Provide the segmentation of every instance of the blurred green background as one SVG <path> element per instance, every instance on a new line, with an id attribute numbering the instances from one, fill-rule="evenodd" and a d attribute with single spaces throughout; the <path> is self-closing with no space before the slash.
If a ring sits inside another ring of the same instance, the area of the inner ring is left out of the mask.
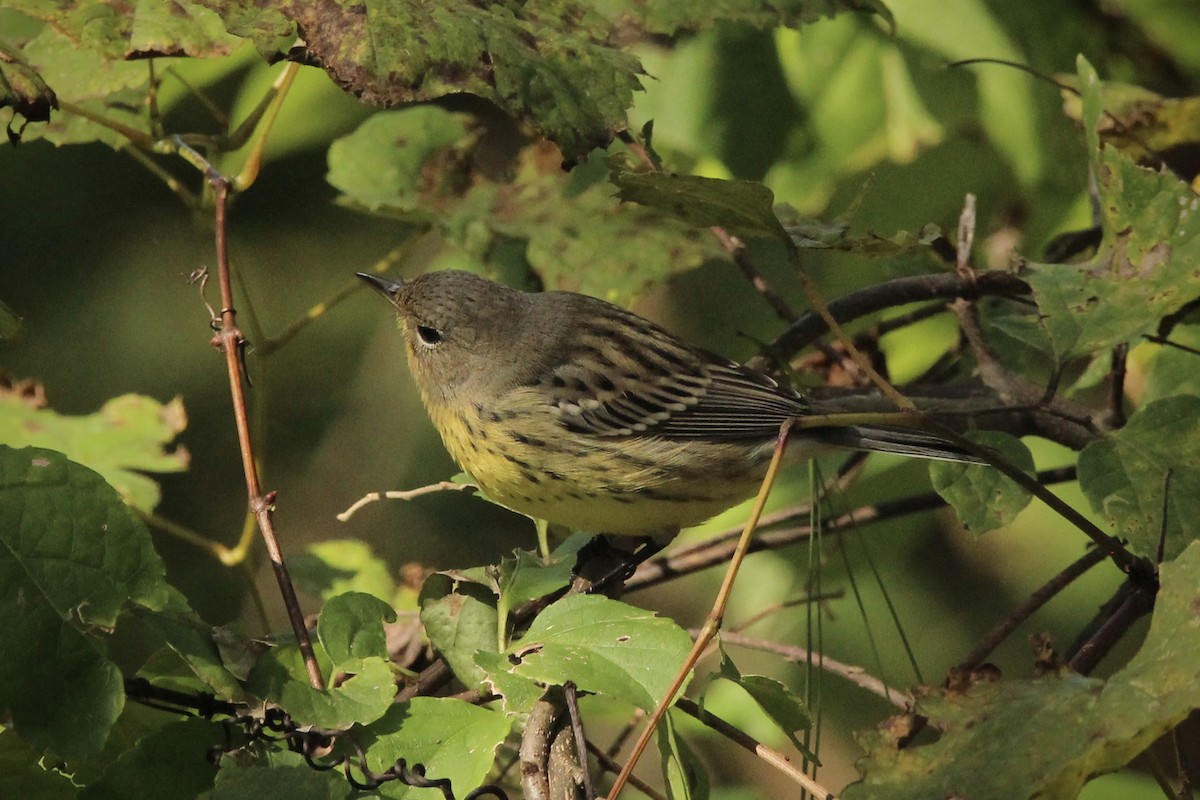
<path id="1" fill-rule="evenodd" d="M 831 219 L 855 205 L 852 228 L 887 235 L 932 223 L 952 232 L 966 192 L 978 195 L 980 260 L 1003 267 L 1012 248 L 1034 257 L 1053 234 L 1087 224 L 1086 165 L 1081 133 L 1064 114 L 1056 88 L 1003 65 L 946 68 L 948 60 L 987 57 L 1017 61 L 1045 74 L 1073 74 L 1076 54 L 1083 52 L 1107 80 L 1128 81 L 1174 97 L 1195 94 L 1200 78 L 1200 6 L 1191 2 L 1046 3 L 896 0 L 894 39 L 875 21 L 848 15 L 796 31 L 760 32 L 726 27 L 664 48 L 638 49 L 649 76 L 631 116 L 635 127 L 653 119 L 655 145 L 673 169 L 762 180 L 802 213 Z M 215 265 L 210 222 L 188 211 L 161 181 L 124 154 L 96 144 L 59 148 L 33 141 L 0 150 L 0 299 L 25 320 L 21 338 L 0 343 L 0 365 L 11 377 L 39 379 L 59 413 L 89 414 L 111 397 L 130 392 L 184 400 L 190 424 L 179 440 L 193 454 L 190 471 L 163 477 L 162 515 L 232 546 L 244 524 L 245 498 L 223 362 L 210 345 L 209 315 L 188 273 Z M 279 491 L 277 519 L 287 553 L 330 538 L 359 537 L 396 568 L 411 561 L 442 568 L 494 562 L 514 547 L 533 544 L 532 524 L 483 502 L 458 494 L 371 505 L 345 524 L 333 516 L 367 491 L 420 486 L 455 474 L 415 396 L 389 310 L 364 290 L 326 313 L 267 361 L 252 394 L 264 396 L 264 486 Z M 1010 527 L 975 540 L 942 513 L 867 527 L 837 543 L 824 543 L 823 587 L 846 592 L 823 608 L 824 647 L 838 660 L 861 664 L 900 689 L 916 683 L 878 588 L 886 586 L 926 681 L 936 683 L 998 617 L 1084 551 L 1084 539 L 1034 505 Z M 238 311 L 275 336 L 382 258 L 411 232 L 407 225 L 341 208 L 325 179 L 327 146 L 372 113 L 308 68 L 297 81 L 269 142 L 267 163 L 256 185 L 236 198 L 230 222 L 231 258 L 243 281 Z M 710 349 L 745 359 L 782 327 L 730 264 L 712 262 L 649 293 L 635 308 Z M 224 568 L 192 546 L 156 533 L 172 581 L 211 623 L 237 621 L 257 633 L 244 575 Z M 1115 570 L 1103 565 L 1056 600 L 1008 642 L 994 660 L 1010 675 L 1029 673 L 1028 634 L 1046 630 L 1064 647 L 1118 582 Z M 831 720 L 822 749 L 828 785 L 840 786 L 853 776 L 850 730 L 872 725 L 889 712 L 884 703 L 830 678 L 822 697 Z M 176 68 L 237 120 L 255 103 L 276 71 L 245 51 L 220 63 L 177 63 Z M 807 549 L 754 556 L 736 594 L 730 623 L 802 592 Z M 934 264 L 814 254 L 805 263 L 828 297 Z M 898 381 L 921 372 L 953 339 L 952 322 L 940 318 L 885 340 Z M 927 489 L 923 464 L 880 459 L 834 511 Z M 701 620 L 719 576 L 702 574 L 631 599 L 691 624 Z M 205 111 L 168 79 L 163 86 L 167 129 L 205 129 Z M 805 611 L 795 608 L 754 627 L 754 634 L 804 643 Z M 709 707 L 777 745 L 779 736 L 752 718 L 730 690 Z M 746 652 L 738 664 L 798 683 L 798 671 Z M 757 253 L 770 280 L 800 306 L 793 280 L 767 253 Z M 804 496 L 809 475 L 797 468 L 776 497 L 779 504 Z M 284 619 L 257 548 L 258 575 L 278 630 Z M 1034 442 L 1039 468 L 1069 463 L 1071 454 Z M 850 590 L 845 563 L 858 581 L 875 647 Z M 1138 796 L 1123 785 L 1089 789 L 1093 798 Z M 401 269 L 415 271 L 437 254 L 427 243 Z M 706 527 L 711 531 L 741 520 L 735 510 Z M 177 164 L 165 165 L 194 187 L 195 175 Z M 1087 507 L 1073 486 L 1062 488 L 1068 502 Z M 22 21 L 1 11 L 6 34 Z M 770 797 L 770 776 L 756 778 Z"/>

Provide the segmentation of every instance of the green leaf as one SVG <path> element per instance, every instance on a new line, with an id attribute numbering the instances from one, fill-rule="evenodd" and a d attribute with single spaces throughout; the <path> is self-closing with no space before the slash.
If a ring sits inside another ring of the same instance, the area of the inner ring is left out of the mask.
<path id="1" fill-rule="evenodd" d="M 169 723 L 142 738 L 131 748 L 125 751 L 108 766 L 99 780 L 87 786 L 79 795 L 80 800 L 100 800 L 104 798 L 153 798 L 164 800 L 190 800 L 213 785 L 218 770 L 207 758 L 197 756 L 225 743 L 229 735 L 221 724 L 194 717 Z"/>
<path id="2" fill-rule="evenodd" d="M 396 615 L 393 609 L 380 599 L 364 593 L 350 592 L 332 598 L 325 603 L 318 618 L 317 633 L 321 644 L 337 669 L 345 662 L 374 656 L 386 660 L 388 656 L 387 642 L 383 622 L 395 622 Z"/>
<path id="3" fill-rule="evenodd" d="M 559 685 L 571 680 L 579 689 L 623 700 L 647 710 L 653 709 L 666 692 L 691 648 L 691 638 L 672 621 L 620 602 L 593 595 L 574 595 L 552 604 L 535 619 L 523 637 L 508 648 L 508 672 L 546 684 Z"/>
<path id="4" fill-rule="evenodd" d="M 0 587 L 0 629 L 5 630 L 5 646 L 0 649 L 0 713 L 29 744 L 68 759 L 84 758 L 99 751 L 124 702 L 121 673 L 105 656 L 106 632 L 112 629 L 122 608 L 130 603 L 161 609 L 168 600 L 163 568 L 142 523 L 98 474 L 48 449 L 0 447 Z"/>
<path id="5" fill-rule="evenodd" d="M 132 5 L 76 0 L 49 4 L 32 0 L 6 0 L 6 7 L 47 22 L 67 37 L 80 50 L 93 50 L 113 60 L 133 60 L 140 56 L 181 56 L 204 57 L 228 55 L 241 44 L 240 40 L 227 33 L 221 20 L 216 13 L 190 0 L 175 0 L 170 4 L 139 2 Z"/>
<path id="6" fill-rule="evenodd" d="M 812 720 L 803 700 L 788 687 L 775 679 L 761 675 L 743 675 L 726 653 L 722 652 L 720 675 L 740 686 L 781 730 L 799 751 L 816 761 L 812 754 L 796 736 L 797 732 L 812 728 Z"/>
<path id="7" fill-rule="evenodd" d="M 514 558 L 503 559 L 500 587 L 502 601 L 507 608 L 515 608 L 525 602 L 543 597 L 566 587 L 571 581 L 579 548 L 587 541 L 587 537 L 579 537 L 572 542 L 569 550 L 559 547 L 552 555 L 553 561 L 549 564 L 543 564 L 538 556 L 527 551 L 517 550 Z"/>
<path id="8" fill-rule="evenodd" d="M 999 471 L 987 465 L 967 464 L 952 462 L 930 462 L 929 467 L 932 484 L 936 492 L 954 508 L 964 526 L 977 535 L 1011 523 L 1030 501 L 1032 494 Z M 1003 458 L 1032 477 L 1035 473 L 1033 457 L 1029 450 L 1019 439 L 1005 433 L 988 431 L 972 433 L 968 438 L 977 443 L 994 450 Z"/>
<path id="9" fill-rule="evenodd" d="M 1155 329 L 1162 318 L 1173 313 L 1200 294 L 1200 200 L 1188 185 L 1173 174 L 1141 167 L 1113 146 L 1101 146 L 1095 129 L 1102 109 L 1100 87 L 1094 70 L 1080 58 L 1080 71 L 1084 97 L 1084 118 L 1099 195 L 1103 239 L 1096 255 L 1084 264 L 1028 264 L 1021 274 L 1031 286 L 1046 330 L 1059 363 L 1127 341 Z"/>
<path id="10" fill-rule="evenodd" d="M 355 539 L 321 541 L 308 546 L 305 550 L 288 560 L 289 568 L 297 588 L 318 595 L 323 601 L 348 592 L 364 592 L 385 601 L 392 600 L 396 592 L 396 586 L 387 563 L 375 555 L 367 543 Z"/>
<path id="11" fill-rule="evenodd" d="M 707 800 L 710 792 L 709 778 L 702 759 L 695 754 L 678 732 L 674 717 L 677 712 L 672 708 L 663 718 L 661 723 L 655 733 L 659 750 L 662 755 L 662 765 L 664 780 L 668 795 L 673 800 Z"/>
<path id="12" fill-rule="evenodd" d="M 334 141 L 328 152 L 328 182 L 357 203 L 375 211 L 384 206 L 411 214 L 416 218 L 428 218 L 434 210 L 429 203 L 457 194 L 465 177 L 466 158 L 476 139 L 468 130 L 468 117 L 433 106 L 420 106 L 415 108 L 376 114 L 366 120 L 351 134 Z"/>
<path id="13" fill-rule="evenodd" d="M 67 776 L 39 763 L 42 759 L 41 753 L 32 749 L 14 733 L 0 728 L 0 774 L 3 778 L 6 795 L 16 798 L 35 798 L 39 800 L 68 800 L 77 796 L 77 788 Z"/>
<path id="14" fill-rule="evenodd" d="M 249 679 L 249 689 L 259 696 L 276 702 L 293 716 L 297 723 L 329 728 L 346 727 L 356 723 L 368 723 L 381 718 L 391 705 L 397 690 L 394 676 L 387 662 L 378 657 L 346 660 L 336 666 L 339 674 L 332 677 L 351 676 L 324 690 L 315 689 L 308 683 L 307 673 L 297 647 L 290 645 L 271 649 L 259 659 Z"/>
<path id="15" fill-rule="evenodd" d="M 113 60 L 92 49 L 78 47 L 65 35 L 48 26 L 23 46 L 21 56 L 54 92 L 58 99 L 111 122 L 149 136 L 150 132 L 145 113 L 140 107 L 145 98 L 149 83 L 148 66 L 144 63 Z M 53 116 L 47 123 L 29 126 L 23 133 L 23 139 L 44 138 L 56 145 L 100 141 L 116 149 L 128 141 L 124 136 L 73 111 L 66 111 Z"/>
<path id="16" fill-rule="evenodd" d="M 59 107 L 55 93 L 46 83 L 37 70 L 27 63 L 20 53 L 0 42 L 0 108 L 12 107 L 14 115 L 19 114 L 28 122 L 46 122 Z M 20 318 L 5 305 L 0 302 L 0 339 L 12 339 L 20 328 Z M 7 128 L 10 139 L 24 131 L 25 124 L 17 125 L 14 117 Z"/>
<path id="17" fill-rule="evenodd" d="M 775 37 L 780 68 L 796 107 L 803 109 L 804 121 L 788 134 L 786 149 L 767 172 L 765 181 L 775 192 L 777 198 L 809 214 L 820 212 L 848 177 L 858 175 L 883 162 L 909 163 L 945 138 L 944 126 L 928 109 L 918 85 L 922 70 L 909 62 L 908 50 L 888 37 L 865 35 L 860 21 L 848 16 L 818 24 L 811 32 L 780 31 Z M 903 36 L 920 35 L 909 25 L 900 29 Z"/>
<path id="18" fill-rule="evenodd" d="M 455 797 L 464 797 L 484 782 L 492 768 L 496 750 L 508 735 L 512 722 L 509 717 L 453 698 L 418 698 L 394 705 L 383 718 L 366 728 L 362 741 L 367 745 L 367 760 L 370 768 L 378 772 L 390 768 L 402 757 L 410 768 L 417 764 L 423 765 L 429 779 L 449 779 Z M 442 796 L 436 790 L 407 787 L 397 783 L 386 784 L 380 792 L 390 798 L 434 798 Z"/>
<path id="19" fill-rule="evenodd" d="M 335 83 L 367 103 L 391 107 L 466 92 L 488 99 L 513 116 L 527 122 L 558 145 L 567 158 L 573 159 L 609 142 L 614 131 L 624 125 L 624 113 L 640 83 L 641 68 L 636 58 L 612 44 L 610 25 L 586 3 L 570 0 L 547 4 L 503 5 L 474 5 L 445 0 L 415 4 L 362 3 L 348 4 L 322 0 L 282 3 L 276 8 L 303 32 L 308 54 L 323 66 Z M 206 5 L 225 12 L 242 6 L 228 0 L 207 0 Z M 274 17 L 261 28 L 270 36 L 277 26 Z M 260 28 L 247 20 L 237 29 L 257 32 Z M 255 36 L 260 49 L 266 43 Z"/>
<path id="20" fill-rule="evenodd" d="M 770 189 L 757 182 L 734 180 L 722 180 L 691 175 L 676 175 L 664 173 L 646 173 L 618 172 L 613 177 L 621 199 L 668 212 L 697 227 L 721 226 L 740 234 L 773 238 L 790 245 L 791 239 L 774 213 L 774 196 Z"/>
<path id="21" fill-rule="evenodd" d="M 1078 466 L 1080 486 L 1095 510 L 1104 516 L 1116 535 L 1128 541 L 1130 549 L 1137 554 L 1155 558 L 1162 539 L 1164 558 L 1172 559 L 1200 535 L 1200 396 L 1182 395 L 1156 401 L 1136 410 L 1125 427 L 1086 447 L 1081 453 Z"/>
<path id="22" fill-rule="evenodd" d="M 486 677 L 474 660 L 477 650 L 496 651 L 498 639 L 498 621 L 495 596 L 489 589 L 477 583 L 455 580 L 443 574 L 433 574 L 426 580 L 420 595 L 421 621 L 434 649 L 445 658 L 455 675 L 467 686 L 476 686 Z"/>
<path id="23" fill-rule="evenodd" d="M 1200 585 L 1200 544 L 1192 543 L 1176 562 L 1162 565 L 1161 586 L 1146 641 L 1131 661 L 1106 681 L 1066 672 L 1030 680 L 1009 680 L 971 685 L 967 690 L 926 689 L 915 709 L 940 736 L 930 744 L 901 747 L 907 727 L 898 724 L 859 737 L 868 754 L 859 764 L 864 778 L 844 791 L 845 800 L 897 800 L 918 797 L 969 797 L 975 800 L 1016 800 L 1020 798 L 1075 798 L 1088 777 L 1119 769 L 1200 706 L 1200 683 L 1196 679 L 1196 664 L 1200 663 L 1200 618 L 1196 604 L 1196 587 Z"/>
<path id="24" fill-rule="evenodd" d="M 213 628 L 202 620 L 190 607 L 182 594 L 169 585 L 167 600 L 162 608 L 153 610 L 137 605 L 130 607 L 121 618 L 122 627 L 128 622 L 141 626 L 149 638 L 162 642 L 179 660 L 180 664 L 199 680 L 204 688 L 225 699 L 240 700 L 246 695 L 241 685 L 226 667 L 214 638 Z"/>
<path id="25" fill-rule="evenodd" d="M 318 771 L 305 764 L 273 764 L 269 766 L 244 766 L 232 760 L 223 762 L 214 787 L 209 791 L 199 795 L 198 800 L 245 800 L 250 797 L 259 800 L 344 800 L 350 796 L 351 786 L 337 770 Z"/>
<path id="26" fill-rule="evenodd" d="M 476 650 L 473 661 L 484 673 L 483 681 L 492 691 L 503 698 L 504 709 L 506 714 L 528 714 L 545 693 L 545 689 L 532 679 L 509 672 L 511 665 L 504 653 Z"/>
<path id="27" fill-rule="evenodd" d="M 157 483 L 140 472 L 177 472 L 187 469 L 190 457 L 186 449 L 179 445 L 172 452 L 165 449 L 187 423 L 182 401 L 178 398 L 164 405 L 150 398 L 138 395 L 124 395 L 108 401 L 99 412 L 86 416 L 63 416 L 47 408 L 37 407 L 15 393 L 0 392 L 0 441 L 15 447 L 32 446 L 58 450 L 76 462 L 94 469 L 132 505 L 144 511 L 152 511 L 161 497 Z"/>
<path id="28" fill-rule="evenodd" d="M 526 146 L 517 156 L 516 173 L 503 179 L 472 169 L 474 135 L 468 134 L 459 117 L 436 108 L 414 108 L 379 113 L 331 147 L 329 181 L 346 193 L 344 201 L 388 215 L 433 224 L 459 250 L 443 252 L 441 265 L 478 270 L 483 263 L 494 275 L 512 282 L 578 291 L 625 305 L 671 275 L 698 267 L 707 260 L 724 257 L 724 252 L 711 236 L 696 236 L 693 226 L 667 213 L 617 201 L 612 192 L 605 153 L 595 153 L 568 175 L 563 172 L 560 152 L 544 144 Z"/>
<path id="29" fill-rule="evenodd" d="M 936 2 L 910 1 L 895 5 L 899 37 L 908 45 L 904 52 L 911 52 L 912 45 L 931 51 L 946 61 L 970 59 L 985 53 L 994 58 L 1026 64 L 1031 57 L 1017 36 L 1019 28 L 1000 9 L 980 0 L 961 0 L 955 3 L 954 14 L 946 15 L 944 6 Z M 981 130 L 1011 166 L 1018 180 L 1025 186 L 1033 186 L 1043 175 L 1046 150 L 1038 122 L 1040 110 L 1035 102 L 1036 88 L 1017 70 L 980 67 L 969 70 L 975 82 L 971 96 L 977 106 L 966 119 L 978 120 Z M 913 72 L 927 71 L 927 66 L 913 59 Z"/>

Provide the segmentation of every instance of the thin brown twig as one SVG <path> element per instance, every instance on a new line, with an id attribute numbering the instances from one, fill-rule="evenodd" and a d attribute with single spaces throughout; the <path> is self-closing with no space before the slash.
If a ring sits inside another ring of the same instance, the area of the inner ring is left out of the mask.
<path id="1" fill-rule="evenodd" d="M 385 499 L 410 500 L 428 494 L 447 491 L 475 491 L 479 488 L 473 484 L 460 484 L 449 481 L 443 481 L 410 490 L 393 490 L 372 492 L 365 495 L 355 502 L 344 511 L 335 516 L 340 522 L 346 522 L 358 511 L 367 505 Z"/>
<path id="2" fill-rule="evenodd" d="M 796 607 L 815 603 L 819 604 L 832 600 L 842 599 L 846 594 L 843 590 L 838 589 L 791 599 L 786 601 L 767 605 L 736 625 L 726 628 L 726 632 L 739 633 L 767 618 Z"/>
<path id="3" fill-rule="evenodd" d="M 1128 630 L 1136 620 L 1154 610 L 1155 592 L 1143 582 L 1129 578 L 1114 597 L 1118 602 L 1107 605 L 1105 610 L 1111 607 L 1112 611 L 1096 629 L 1094 634 L 1085 641 L 1069 659 L 1067 666 L 1076 672 L 1085 675 L 1090 674 L 1104 657 Z"/>
<path id="4" fill-rule="evenodd" d="M 688 698 L 679 698 L 675 704 L 680 710 L 721 734 L 734 743 L 755 755 L 802 787 L 805 791 L 822 800 L 838 800 L 835 795 L 795 766 L 785 755 L 763 744 L 739 729 L 708 711 L 700 708 L 696 703 Z"/>
<path id="5" fill-rule="evenodd" d="M 566 709 L 568 714 L 577 757 L 579 762 L 585 800 L 595 800 L 596 796 L 587 762 L 587 741 L 579 708 L 577 687 L 573 681 L 566 681 L 563 686 L 563 693 Z"/>
<path id="6" fill-rule="evenodd" d="M 215 216 L 215 242 L 219 284 L 221 295 L 220 326 L 213 338 L 213 344 L 224 353 L 230 386 L 234 415 L 248 496 L 248 506 L 255 516 L 275 574 L 296 641 L 305 663 L 310 682 L 314 688 L 323 689 L 325 684 L 315 656 L 302 611 L 273 526 L 272 512 L 275 492 L 264 495 L 260 486 L 250 433 L 250 426 L 242 377 L 241 354 L 246 343 L 237 325 L 227 244 L 226 223 L 229 182 L 193 150 L 191 155 L 206 166 L 206 175 L 214 190 Z M 188 147 L 180 143 L 181 150 Z"/>
<path id="7" fill-rule="evenodd" d="M 709 230 L 726 251 L 743 275 L 763 298 L 779 318 L 789 324 L 793 323 L 799 318 L 797 314 L 780 294 L 775 291 L 750 258 L 743 243 L 720 226 L 712 226 Z"/>
<path id="8" fill-rule="evenodd" d="M 798 420 L 790 418 L 782 422 L 776 439 L 774 453 L 763 478 L 754 504 L 741 535 L 729 560 L 725 575 L 707 618 L 688 655 L 671 684 L 658 702 L 645 727 L 635 743 L 623 768 L 616 778 L 608 796 L 610 800 L 617 798 L 653 735 L 655 729 L 681 691 L 693 668 L 720 628 L 737 575 L 746 555 L 781 465 L 791 431 Z"/>
<path id="9" fill-rule="evenodd" d="M 784 644 L 728 631 L 721 633 L 722 642 L 741 647 L 775 654 L 795 663 L 811 663 L 823 671 L 839 676 L 881 698 L 900 709 L 907 709 L 907 693 L 887 685 L 884 681 L 869 674 L 861 667 L 844 663 L 823 654 L 813 654 L 806 648 Z"/>
<path id="10" fill-rule="evenodd" d="M 965 195 L 963 209 L 959 216 L 956 255 L 956 272 L 961 276 L 971 281 L 975 280 L 975 273 L 971 263 L 971 254 L 973 247 L 976 229 L 976 198 L 974 194 L 969 193 Z"/>
<path id="11" fill-rule="evenodd" d="M 620 764 L 613 759 L 610 755 L 591 742 L 586 741 L 587 752 L 594 756 L 603 770 L 615 774 L 620 772 Z M 636 776 L 632 774 L 629 778 L 630 785 L 647 795 L 653 800 L 666 800 L 665 796 Z"/>
<path id="12" fill-rule="evenodd" d="M 950 304 L 958 319 L 960 328 L 976 357 L 980 378 L 1004 400 L 1012 404 L 1032 407 L 1045 413 L 1035 414 L 1037 423 L 1046 437 L 1079 451 L 1097 437 L 1091 411 L 1087 408 L 1051 395 L 1023 378 L 1009 372 L 995 355 L 987 342 L 978 317 L 978 310 L 973 302 L 961 298 Z"/>
<path id="13" fill-rule="evenodd" d="M 418 696 L 427 696 L 451 680 L 453 675 L 445 661 L 439 657 L 419 673 L 416 679 L 402 687 L 396 696 L 395 703 L 404 702 Z"/>

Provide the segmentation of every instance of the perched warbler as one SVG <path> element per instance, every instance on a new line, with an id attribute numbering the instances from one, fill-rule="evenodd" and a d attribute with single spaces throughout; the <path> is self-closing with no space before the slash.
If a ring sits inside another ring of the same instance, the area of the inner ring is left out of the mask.
<path id="1" fill-rule="evenodd" d="M 701 522 L 757 493 L 785 419 L 814 413 L 807 399 L 766 375 L 686 343 L 650 321 L 605 301 L 571 292 L 526 293 L 463 271 L 439 271 L 400 281 L 361 272 L 357 275 L 389 299 L 400 319 L 410 369 L 430 417 L 454 459 L 490 497 L 511 509 L 577 530 L 662 539 Z M 979 460 L 934 435 L 883 427 L 845 426 L 808 429 L 794 434 L 788 448 L 790 460 L 804 459 L 829 445 L 936 459 L 974 462 Z"/>

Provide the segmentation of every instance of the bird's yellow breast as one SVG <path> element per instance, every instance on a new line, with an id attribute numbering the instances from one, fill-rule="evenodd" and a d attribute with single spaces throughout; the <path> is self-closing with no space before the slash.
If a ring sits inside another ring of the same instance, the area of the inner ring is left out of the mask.
<path id="1" fill-rule="evenodd" d="M 753 495 L 762 479 L 770 453 L 770 444 L 719 443 L 699 440 L 683 441 L 641 436 L 597 436 L 572 432 L 559 425 L 550 408 L 528 390 L 515 390 L 491 406 L 475 403 L 451 405 L 425 400 L 430 417 L 454 459 L 492 499 L 516 511 L 577 530 L 624 535 L 662 535 L 695 525 Z"/>

